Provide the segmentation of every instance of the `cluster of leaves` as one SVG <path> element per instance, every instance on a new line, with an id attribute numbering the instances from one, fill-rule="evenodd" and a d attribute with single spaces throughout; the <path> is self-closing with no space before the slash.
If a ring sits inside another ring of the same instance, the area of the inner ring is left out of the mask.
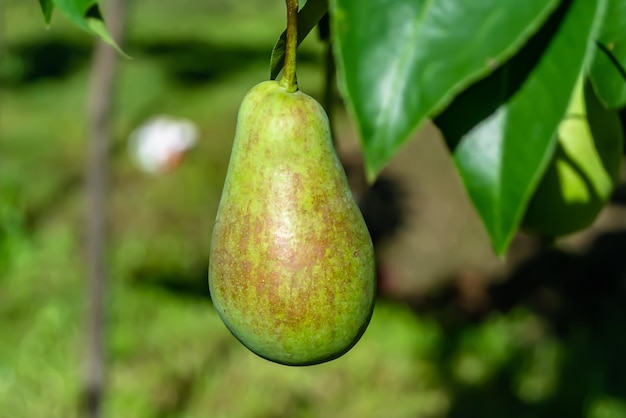
<path id="1" fill-rule="evenodd" d="M 573 91 L 579 78 L 589 76 L 604 107 L 615 109 L 626 105 L 626 0 L 515 0 L 503 4 L 497 0 L 440 0 L 430 1 L 400 0 L 391 4 L 381 0 L 335 0 L 330 2 L 331 34 L 343 94 L 359 127 L 369 179 L 373 179 L 417 129 L 429 118 L 433 119 L 443 133 L 465 186 L 489 233 L 495 250 L 500 254 L 505 252 L 523 217 L 526 207 L 554 152 L 557 140 L 555 133 L 566 112 Z M 325 0 L 309 0 L 301 10 L 300 39 L 304 38 L 330 6 Z M 271 77 L 276 77 L 281 67 L 284 42 L 280 39 L 272 56 Z"/>
<path id="2" fill-rule="evenodd" d="M 373 179 L 417 129 L 428 119 L 433 119 L 444 135 L 468 194 L 482 219 L 498 254 L 506 251 L 523 217 L 526 208 L 555 150 L 557 129 L 564 116 L 577 81 L 582 76 L 590 79 L 601 102 L 610 110 L 626 105 L 626 0 L 511 0 L 504 4 L 498 0 L 397 0 L 392 3 L 380 0 L 308 0 L 299 11 L 299 41 L 305 38 L 326 13 L 330 16 L 332 45 L 338 69 L 341 91 L 359 128 L 369 178 Z M 80 26 L 107 39 L 96 0 L 40 0 L 47 21 L 54 5 Z M 271 60 L 271 77 L 275 78 L 281 70 L 284 51 L 284 36 L 276 43 Z"/>

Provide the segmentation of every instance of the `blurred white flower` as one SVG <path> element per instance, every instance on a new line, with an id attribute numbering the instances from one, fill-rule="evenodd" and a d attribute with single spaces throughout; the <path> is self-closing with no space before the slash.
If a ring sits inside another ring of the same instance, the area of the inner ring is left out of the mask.
<path id="1" fill-rule="evenodd" d="M 191 120 L 162 115 L 150 119 L 131 133 L 128 144 L 128 149 L 131 157 L 143 171 L 151 173 L 169 173 L 179 166 L 187 152 L 195 146 L 198 138 L 198 128 Z"/>

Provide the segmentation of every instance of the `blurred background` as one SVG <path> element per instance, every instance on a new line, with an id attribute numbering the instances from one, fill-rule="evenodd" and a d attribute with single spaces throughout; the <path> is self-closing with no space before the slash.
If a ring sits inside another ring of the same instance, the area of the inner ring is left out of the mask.
<path id="1" fill-rule="evenodd" d="M 309 36 L 299 51 L 298 81 L 301 89 L 329 105 L 340 155 L 376 243 L 380 294 L 371 324 L 360 342 L 347 355 L 327 364 L 303 368 L 282 367 L 254 356 L 231 336 L 212 307 L 207 287 L 207 265 L 211 232 L 230 153 L 239 102 L 253 85 L 268 78 L 270 51 L 285 25 L 283 2 L 259 0 L 136 0 L 127 2 L 124 50 L 133 58 L 118 60 L 112 108 L 108 224 L 106 322 L 107 387 L 103 414 L 108 417 L 158 418 L 175 417 L 371 417 L 400 418 L 549 417 L 626 418 L 626 214 L 618 202 L 608 206 L 591 229 L 549 246 L 534 237 L 518 235 L 505 262 L 493 256 L 486 235 L 464 191 L 437 130 L 427 125 L 397 156 L 375 185 L 368 187 L 363 180 L 355 130 L 337 94 L 325 95 L 325 46 L 316 32 Z M 85 326 L 87 271 L 85 256 L 85 176 L 87 148 L 86 107 L 94 40 L 56 13 L 49 29 L 44 25 L 37 1 L 5 0 L 0 3 L 0 418 L 76 417 L 81 392 Z M 143 124 L 161 115 L 186 123 L 188 153 L 166 158 L 164 165 L 144 165 L 138 151 Z"/>

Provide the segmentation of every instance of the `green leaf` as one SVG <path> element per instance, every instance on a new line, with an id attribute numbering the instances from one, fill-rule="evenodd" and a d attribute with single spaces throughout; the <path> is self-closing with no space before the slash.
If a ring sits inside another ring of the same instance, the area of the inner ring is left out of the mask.
<path id="1" fill-rule="evenodd" d="M 44 16 L 45 23 L 48 24 L 50 23 L 54 7 L 53 1 L 51 0 L 39 0 L 42 12 Z"/>
<path id="2" fill-rule="evenodd" d="M 328 10 L 328 0 L 308 0 L 298 12 L 298 31 L 297 44 L 299 45 L 322 18 Z M 286 40 L 286 29 L 277 41 L 272 51 L 270 61 L 270 79 L 275 79 L 283 68 L 284 63 Z"/>
<path id="3" fill-rule="evenodd" d="M 357 122 L 365 155 L 368 177 L 371 181 L 413 132 L 422 124 L 427 116 L 439 111 L 449 103 L 456 94 L 473 82 L 487 75 L 518 50 L 557 6 L 558 0 L 477 0 L 396 0 L 391 3 L 385 0 L 332 0 L 331 5 L 332 34 L 342 91 Z"/>
<path id="4" fill-rule="evenodd" d="M 598 39 L 598 48 L 591 69 L 591 79 L 597 94 L 604 105 L 608 108 L 620 108 L 626 104 L 626 0 L 608 0 L 608 9 Z"/>
<path id="5" fill-rule="evenodd" d="M 472 86 L 457 98 L 454 103 L 435 119 L 454 154 L 454 159 L 467 191 L 489 234 L 494 250 L 500 255 L 504 254 L 520 222 L 529 200 L 549 162 L 556 145 L 556 130 L 565 113 L 578 78 L 585 70 L 594 48 L 593 40 L 597 33 L 605 8 L 606 0 L 575 0 L 561 5 L 538 34 L 514 57 L 489 77 Z"/>
<path id="6" fill-rule="evenodd" d="M 94 14 L 101 17 L 98 7 L 98 3 L 97 0 L 52 0 L 58 9 L 75 24 L 85 30 L 90 31 L 86 22 L 88 11 L 92 16 L 94 13 L 92 9 L 95 8 L 96 12 Z"/>
<path id="7" fill-rule="evenodd" d="M 75 24 L 84 30 L 99 37 L 114 48 L 123 55 L 127 56 L 112 38 L 109 33 L 104 22 L 97 0 L 52 0 L 58 10 L 62 12 L 67 17 Z"/>

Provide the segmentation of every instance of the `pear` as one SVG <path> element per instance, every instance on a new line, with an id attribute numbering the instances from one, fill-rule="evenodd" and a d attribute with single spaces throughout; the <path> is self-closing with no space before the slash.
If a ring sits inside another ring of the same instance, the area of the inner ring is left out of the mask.
<path id="1" fill-rule="evenodd" d="M 349 350 L 361 337 L 372 315 L 375 293 L 375 271 L 373 247 L 366 225 L 349 188 L 345 174 L 333 147 L 327 116 L 319 102 L 300 91 L 290 92 L 278 81 L 265 81 L 252 88 L 245 97 L 240 107 L 231 157 L 214 227 L 210 252 L 209 287 L 215 308 L 230 331 L 245 346 L 263 358 L 286 365 L 311 365 L 335 359 Z"/>
<path id="2" fill-rule="evenodd" d="M 557 129 L 558 143 L 553 157 L 529 204 L 522 223 L 522 228 L 529 232 L 549 237 L 556 237 L 571 234 L 590 226 L 607 203 L 618 180 L 623 146 L 623 134 L 617 112 L 606 110 L 595 95 L 590 82 L 584 83 L 581 78 L 575 88 L 567 114 Z"/>

